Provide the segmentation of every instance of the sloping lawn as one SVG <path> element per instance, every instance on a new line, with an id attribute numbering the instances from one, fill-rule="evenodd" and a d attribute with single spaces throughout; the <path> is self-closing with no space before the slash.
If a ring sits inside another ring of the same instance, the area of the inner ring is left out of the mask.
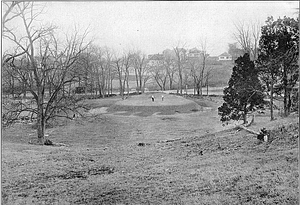
<path id="1" fill-rule="evenodd" d="M 256 121 L 250 129 L 258 130 L 263 126 L 273 131 L 271 141 L 267 143 L 258 141 L 254 135 L 245 132 L 227 128 L 222 126 L 217 115 L 218 99 L 206 99 L 205 105 L 210 105 L 211 109 L 188 113 L 178 113 L 170 115 L 149 115 L 141 117 L 132 114 L 124 115 L 117 115 L 114 111 L 100 114 L 91 114 L 83 118 L 78 118 L 63 125 L 47 129 L 50 139 L 68 145 L 59 147 L 29 145 L 28 141 L 35 136 L 35 132 L 29 124 L 18 124 L 2 130 L 2 204 L 282 204 L 291 205 L 299 203 L 297 159 L 298 121 L 298 115 L 270 122 L 268 116 L 257 116 Z M 92 108 L 108 107 L 112 102 L 106 102 L 100 105 L 94 99 Z"/>

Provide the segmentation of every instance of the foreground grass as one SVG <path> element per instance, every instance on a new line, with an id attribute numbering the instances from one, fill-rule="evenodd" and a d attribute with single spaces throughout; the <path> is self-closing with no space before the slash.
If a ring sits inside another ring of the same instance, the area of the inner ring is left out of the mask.
<path id="1" fill-rule="evenodd" d="M 288 118 L 284 121 L 278 120 L 269 124 L 272 129 L 272 141 L 268 143 L 260 143 L 254 136 L 243 131 L 231 130 L 223 131 L 219 125 L 215 110 L 210 111 L 162 116 L 150 116 L 142 118 L 135 116 L 122 116 L 111 114 L 94 115 L 73 121 L 64 126 L 48 129 L 51 140 L 69 145 L 62 147 L 37 146 L 26 143 L 36 134 L 31 125 L 19 124 L 3 130 L 2 149 L 2 204 L 298 204 L 299 200 L 298 194 L 297 147 L 297 117 Z M 252 128 L 259 129 L 260 122 Z M 211 100 L 211 108 L 216 108 Z M 107 106 L 111 102 L 107 102 L 102 105 Z M 95 100 L 94 104 L 99 106 Z M 256 119 L 261 122 L 263 119 Z"/>

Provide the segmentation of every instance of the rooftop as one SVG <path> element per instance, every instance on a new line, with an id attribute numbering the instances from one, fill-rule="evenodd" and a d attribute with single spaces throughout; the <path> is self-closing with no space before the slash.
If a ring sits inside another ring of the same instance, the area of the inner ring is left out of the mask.
<path id="1" fill-rule="evenodd" d="M 225 52 L 220 55 L 219 56 L 231 57 L 231 55 L 226 52 Z"/>

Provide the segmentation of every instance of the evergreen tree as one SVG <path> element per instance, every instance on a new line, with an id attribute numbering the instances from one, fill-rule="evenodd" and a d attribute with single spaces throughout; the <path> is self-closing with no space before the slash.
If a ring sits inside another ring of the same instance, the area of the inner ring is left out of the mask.
<path id="1" fill-rule="evenodd" d="M 266 24 L 261 28 L 262 32 L 259 44 L 259 55 L 257 63 L 261 70 L 260 76 L 266 85 L 267 89 L 270 94 L 271 120 L 273 119 L 273 111 L 272 107 L 273 101 L 273 92 L 283 97 L 284 105 L 284 114 L 288 116 L 292 103 L 291 95 L 292 93 L 292 89 L 296 83 L 299 75 L 298 63 L 299 49 L 299 20 L 287 17 L 281 18 L 274 20 L 273 17 L 269 17 L 266 22 Z"/>
<path id="2" fill-rule="evenodd" d="M 228 85 L 230 85 L 223 90 L 224 94 L 223 98 L 225 102 L 224 102 L 222 106 L 218 108 L 219 113 L 222 122 L 232 120 L 239 120 L 242 118 L 245 124 L 247 121 L 247 113 L 255 108 L 263 105 L 264 101 L 264 96 L 262 92 L 263 89 L 258 77 L 258 69 L 255 68 L 254 62 L 250 60 L 250 55 L 247 53 L 235 60 L 235 65 L 230 79 Z"/>

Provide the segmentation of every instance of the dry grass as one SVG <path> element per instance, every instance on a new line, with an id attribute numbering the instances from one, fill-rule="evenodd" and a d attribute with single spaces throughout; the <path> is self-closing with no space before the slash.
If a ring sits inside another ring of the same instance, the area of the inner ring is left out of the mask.
<path id="1" fill-rule="evenodd" d="M 64 143 L 68 146 L 58 147 L 29 145 L 27 142 L 34 136 L 35 132 L 30 125 L 18 124 L 3 130 L 2 141 L 2 204 L 290 204 L 299 204 L 297 160 L 298 119 L 296 115 L 283 120 L 278 119 L 270 124 L 267 117 L 258 116 L 252 129 L 259 129 L 263 121 L 267 128 L 272 128 L 272 141 L 268 143 L 260 143 L 254 136 L 243 131 L 228 130 L 220 124 L 216 111 L 220 98 L 205 98 L 196 100 L 200 104 L 212 107 L 201 112 L 177 113 L 173 115 L 149 115 L 143 118 L 133 115 L 123 116 L 112 113 L 92 115 L 74 120 L 63 126 L 54 127 L 47 130 L 50 139 L 56 142 Z M 93 108 L 107 107 L 113 102 L 108 100 L 104 101 L 98 100 L 90 101 Z M 179 140 L 165 143 L 170 138 Z M 119 100 L 113 99 L 114 103 Z"/>

